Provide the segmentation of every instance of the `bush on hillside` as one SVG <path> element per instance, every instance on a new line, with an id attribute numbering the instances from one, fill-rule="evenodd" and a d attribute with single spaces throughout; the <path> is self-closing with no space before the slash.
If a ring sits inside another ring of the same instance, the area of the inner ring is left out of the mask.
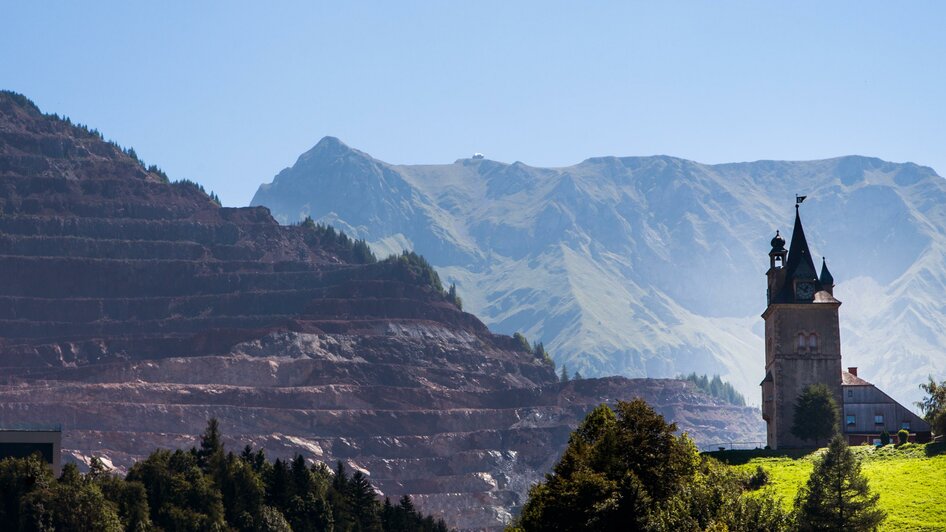
<path id="1" fill-rule="evenodd" d="M 768 472 L 761 466 L 757 466 L 756 470 L 747 479 L 745 485 L 748 490 L 752 491 L 760 489 L 769 483 L 770 478 Z"/>
<path id="2" fill-rule="evenodd" d="M 902 429 L 897 432 L 898 440 L 898 444 L 901 445 L 908 443 L 909 439 L 909 433 L 906 429 Z"/>

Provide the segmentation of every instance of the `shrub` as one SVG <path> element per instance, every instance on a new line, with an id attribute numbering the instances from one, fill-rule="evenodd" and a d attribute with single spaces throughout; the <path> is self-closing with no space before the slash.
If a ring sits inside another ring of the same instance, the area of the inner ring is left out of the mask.
<path id="1" fill-rule="evenodd" d="M 517 341 L 520 350 L 531 354 L 535 352 L 524 335 L 516 331 L 512 337 Z"/>
<path id="2" fill-rule="evenodd" d="M 902 445 L 908 442 L 909 438 L 909 432 L 905 429 L 900 429 L 897 434 L 898 438 L 898 445 Z"/>
<path id="3" fill-rule="evenodd" d="M 882 446 L 884 446 L 889 445 L 891 441 L 890 439 L 890 435 L 885 429 L 880 435 L 880 441 Z"/>
<path id="4" fill-rule="evenodd" d="M 759 489 L 768 484 L 770 479 L 767 471 L 760 466 L 757 466 L 756 471 L 749 476 L 745 483 L 746 489 L 753 491 Z"/>

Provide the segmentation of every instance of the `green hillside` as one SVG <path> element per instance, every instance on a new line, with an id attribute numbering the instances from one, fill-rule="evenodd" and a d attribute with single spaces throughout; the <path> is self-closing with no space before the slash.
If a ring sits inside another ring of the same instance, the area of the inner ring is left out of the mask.
<path id="1" fill-rule="evenodd" d="M 883 529 L 921 531 L 941 531 L 946 529 L 946 443 L 931 444 L 907 444 L 900 446 L 888 445 L 883 447 L 861 446 L 851 448 L 862 461 L 862 470 L 869 479 L 871 489 L 880 494 L 880 505 L 889 514 Z M 823 449 L 812 453 L 769 451 L 724 451 L 709 454 L 735 467 L 747 471 L 754 471 L 759 465 L 769 472 L 769 486 L 781 497 L 786 507 L 790 507 L 797 491 L 807 480 L 813 468 L 813 460 Z"/>

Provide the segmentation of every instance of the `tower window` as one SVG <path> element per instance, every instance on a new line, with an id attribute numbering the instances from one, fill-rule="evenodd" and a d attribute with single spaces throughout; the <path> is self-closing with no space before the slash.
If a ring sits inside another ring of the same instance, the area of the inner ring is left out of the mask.
<path id="1" fill-rule="evenodd" d="M 810 334 L 808 338 L 808 345 L 809 349 L 814 350 L 816 350 L 818 346 L 817 335 L 815 334 Z"/>
<path id="2" fill-rule="evenodd" d="M 853 398 L 853 390 L 849 390 L 851 389 L 847 390 L 847 397 L 849 398 Z"/>

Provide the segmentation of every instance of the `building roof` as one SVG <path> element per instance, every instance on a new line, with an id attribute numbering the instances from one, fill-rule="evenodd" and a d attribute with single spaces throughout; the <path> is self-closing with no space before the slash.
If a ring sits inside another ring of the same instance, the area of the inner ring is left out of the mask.
<path id="1" fill-rule="evenodd" d="M 841 375 L 842 377 L 842 386 L 872 386 L 873 384 L 847 371 L 842 371 Z"/>

